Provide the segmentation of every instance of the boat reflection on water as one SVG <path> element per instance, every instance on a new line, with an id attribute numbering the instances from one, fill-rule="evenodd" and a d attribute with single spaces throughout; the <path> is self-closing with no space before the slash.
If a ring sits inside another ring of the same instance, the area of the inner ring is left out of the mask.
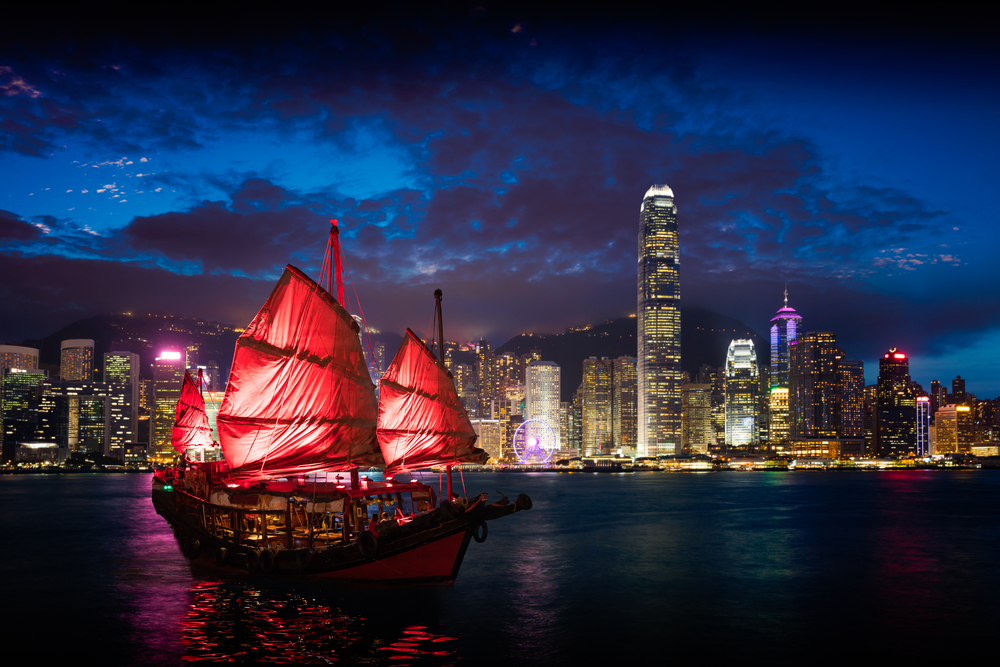
<path id="1" fill-rule="evenodd" d="M 185 661 L 290 664 L 363 663 L 373 665 L 451 665 L 458 660 L 458 638 L 434 632 L 433 625 L 410 625 L 401 618 L 396 622 L 373 609 L 370 616 L 362 607 L 348 607 L 341 591 L 327 591 L 313 586 L 304 592 L 286 587 L 259 585 L 243 582 L 204 581 L 197 584 L 191 591 L 191 605 L 181 625 Z M 413 622 L 412 607 L 406 621 Z"/>

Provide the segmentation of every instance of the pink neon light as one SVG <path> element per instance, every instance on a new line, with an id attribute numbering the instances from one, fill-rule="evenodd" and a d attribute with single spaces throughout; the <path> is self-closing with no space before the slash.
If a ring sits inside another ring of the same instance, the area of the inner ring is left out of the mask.
<path id="1" fill-rule="evenodd" d="M 915 400 L 922 402 L 929 402 L 929 397 L 919 397 Z"/>
<path id="2" fill-rule="evenodd" d="M 175 360 L 179 360 L 181 357 L 181 353 L 176 351 L 165 351 L 161 353 L 161 359 Z"/>
<path id="3" fill-rule="evenodd" d="M 893 357 L 897 359 L 905 359 L 906 357 L 906 355 L 901 353 L 894 353 Z"/>

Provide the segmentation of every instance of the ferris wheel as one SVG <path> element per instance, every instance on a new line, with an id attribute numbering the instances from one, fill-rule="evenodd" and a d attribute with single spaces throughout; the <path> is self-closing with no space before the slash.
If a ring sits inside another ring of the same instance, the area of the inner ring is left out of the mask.
<path id="1" fill-rule="evenodd" d="M 515 453 L 520 463 L 531 464 L 541 464 L 548 461 L 556 447 L 556 441 L 554 433 L 550 426 L 544 421 L 540 419 L 531 419 L 519 425 L 514 434 L 513 443 Z"/>

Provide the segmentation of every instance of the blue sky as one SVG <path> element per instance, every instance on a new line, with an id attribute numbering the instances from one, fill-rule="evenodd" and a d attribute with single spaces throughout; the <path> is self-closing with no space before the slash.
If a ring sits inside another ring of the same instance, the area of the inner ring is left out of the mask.
<path id="1" fill-rule="evenodd" d="M 942 21 L 829 21 L 820 16 L 715 19 L 712 12 L 680 14 L 666 26 L 639 14 L 579 15 L 504 4 L 454 3 L 446 9 L 377 8 L 332 18 L 192 29 L 183 21 L 144 23 L 142 18 L 46 25 L 0 46 L 0 339 L 15 342 L 48 334 L 80 317 L 115 310 L 161 311 L 241 323 L 253 317 L 286 262 L 317 275 L 330 217 L 342 219 L 349 268 L 371 323 L 390 330 L 425 326 L 436 286 L 444 289 L 448 334 L 467 340 L 485 336 L 498 344 L 520 331 L 549 332 L 634 312 L 638 205 L 648 185 L 667 182 L 675 192 L 681 226 L 683 303 L 739 318 L 763 333 L 786 284 L 807 329 L 833 331 L 850 355 L 864 359 L 869 382 L 877 375 L 877 358 L 892 345 L 910 352 L 914 377 L 925 385 L 961 374 L 980 397 L 1000 394 L 1000 338 L 993 198 L 1000 175 L 998 50 L 975 17 Z"/>

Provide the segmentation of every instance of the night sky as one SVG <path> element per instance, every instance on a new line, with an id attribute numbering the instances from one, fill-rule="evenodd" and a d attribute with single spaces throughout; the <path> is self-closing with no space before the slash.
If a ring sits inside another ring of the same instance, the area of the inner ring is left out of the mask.
<path id="1" fill-rule="evenodd" d="M 681 234 L 683 303 L 741 319 L 764 335 L 785 289 L 809 330 L 833 331 L 850 356 L 864 359 L 869 383 L 877 376 L 877 358 L 892 345 L 912 354 L 911 374 L 924 385 L 960 374 L 981 398 L 1000 395 L 1000 235 L 994 230 L 1000 168 L 1000 51 L 984 16 L 879 17 L 864 13 L 794 16 L 671 9 L 600 14 L 486 2 L 408 11 L 385 5 L 338 16 L 143 16 L 17 17 L 0 46 L 0 339 L 17 344 L 97 313 L 126 311 L 169 313 L 244 325 L 254 316 L 286 262 L 317 278 L 331 218 L 340 218 L 348 268 L 371 326 L 426 333 L 436 287 L 443 289 L 447 337 L 501 343 L 521 331 L 549 332 L 635 313 L 639 204 L 651 183 L 667 183 L 675 193 Z"/>

